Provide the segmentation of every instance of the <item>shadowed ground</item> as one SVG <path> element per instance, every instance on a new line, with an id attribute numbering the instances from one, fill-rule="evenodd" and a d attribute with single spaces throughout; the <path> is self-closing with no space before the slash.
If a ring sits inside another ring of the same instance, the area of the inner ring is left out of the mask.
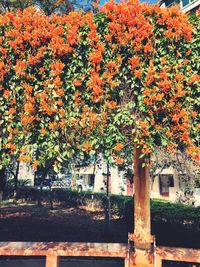
<path id="1" fill-rule="evenodd" d="M 51 210 L 47 205 L 41 208 L 35 205 L 25 205 L 5 207 L 0 208 L 0 241 L 56 241 L 83 242 L 81 241 L 90 242 L 127 242 L 128 228 L 124 221 L 116 216 L 113 216 L 109 228 L 113 230 L 106 234 L 105 233 L 105 229 L 104 214 L 102 210 L 92 211 L 93 210 L 88 210 L 84 207 L 74 208 L 69 208 L 59 205 L 55 205 L 54 210 Z"/>
<path id="2" fill-rule="evenodd" d="M 4 206 L 0 208 L 0 241 L 47 241 L 90 242 L 117 242 L 126 243 L 127 241 L 128 232 L 132 231 L 131 222 L 127 222 L 116 215 L 112 215 L 112 219 L 110 223 L 110 230 L 107 234 L 105 231 L 104 212 L 100 209 L 94 211 L 83 206 L 75 208 L 71 208 L 58 204 L 54 204 L 54 210 L 51 210 L 47 204 L 41 208 L 34 204 L 20 204 L 16 205 Z M 152 228 L 153 232 L 156 236 L 156 241 L 157 245 L 184 247 L 199 248 L 200 233 L 193 233 L 192 230 L 188 230 L 172 225 L 171 226 L 163 224 L 154 224 Z"/>

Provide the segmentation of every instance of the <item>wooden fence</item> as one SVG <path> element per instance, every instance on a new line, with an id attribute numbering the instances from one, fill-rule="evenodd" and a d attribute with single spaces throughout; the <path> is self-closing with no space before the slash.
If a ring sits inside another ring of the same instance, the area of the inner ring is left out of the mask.
<path id="1" fill-rule="evenodd" d="M 92 243 L 60 242 L 58 243 L 54 242 L 0 242 L 0 256 L 46 256 L 46 267 L 59 267 L 59 260 L 61 256 L 70 257 L 103 257 L 120 258 L 124 258 L 125 263 L 125 267 L 128 267 L 128 262 L 129 254 L 127 248 L 128 248 L 127 244 L 113 243 Z"/>
<path id="2" fill-rule="evenodd" d="M 200 263 L 200 249 L 179 248 L 172 247 L 168 247 L 162 246 L 164 247 L 156 247 L 155 251 L 156 257 L 156 267 L 162 267 L 162 261 L 164 260 L 168 260 L 184 262 L 199 263 Z"/>
<path id="3" fill-rule="evenodd" d="M 95 257 L 124 258 L 124 267 L 129 267 L 129 258 L 130 253 L 128 244 L 116 243 L 93 243 L 59 242 L 0 242 L 0 256 L 46 256 L 46 267 L 59 267 L 59 261 L 60 257 Z M 165 247 L 161 247 L 157 246 L 154 251 L 155 267 L 162 267 L 162 260 L 170 260 L 184 262 L 200 263 L 200 249 L 189 249 L 183 248 Z"/>

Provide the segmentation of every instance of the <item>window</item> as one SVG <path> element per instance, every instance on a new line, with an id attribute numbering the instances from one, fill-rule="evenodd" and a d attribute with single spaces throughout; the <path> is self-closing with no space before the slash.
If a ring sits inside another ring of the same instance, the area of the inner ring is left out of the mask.
<path id="1" fill-rule="evenodd" d="M 169 187 L 174 187 L 174 180 L 173 175 L 168 175 L 169 183 Z"/>
<path id="2" fill-rule="evenodd" d="M 192 2 L 196 1 L 194 0 L 181 0 L 181 8 L 182 8 L 186 6 Z"/>
<path id="3" fill-rule="evenodd" d="M 169 196 L 169 187 L 174 187 L 174 180 L 173 175 L 167 174 L 160 174 L 159 176 L 160 190 L 160 194 L 164 196 Z"/>
<path id="4" fill-rule="evenodd" d="M 165 0 L 161 1 L 165 3 L 166 4 L 164 5 L 169 7 L 174 5 L 175 4 L 179 4 L 180 2 L 180 0 Z"/>

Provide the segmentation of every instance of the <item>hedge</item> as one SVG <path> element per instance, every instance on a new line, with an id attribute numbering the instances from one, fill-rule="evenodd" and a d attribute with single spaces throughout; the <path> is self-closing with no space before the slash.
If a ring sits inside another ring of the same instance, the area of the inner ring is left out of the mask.
<path id="1" fill-rule="evenodd" d="M 152 220 L 156 222 L 157 221 L 164 222 L 168 224 L 177 224 L 184 225 L 188 227 L 194 227 L 200 229 L 200 207 L 196 207 L 189 205 L 175 203 L 167 202 L 163 202 L 159 200 L 152 200 L 151 202 L 151 206 Z"/>

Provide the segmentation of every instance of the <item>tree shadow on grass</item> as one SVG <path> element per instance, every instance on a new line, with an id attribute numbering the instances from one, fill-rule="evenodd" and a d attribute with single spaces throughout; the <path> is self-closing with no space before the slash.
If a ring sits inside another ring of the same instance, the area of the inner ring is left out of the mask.
<path id="1" fill-rule="evenodd" d="M 102 210 L 92 211 L 87 211 L 83 208 L 66 208 L 65 206 L 59 205 L 55 206 L 54 210 L 52 210 L 47 206 L 41 208 L 35 205 L 24 205 L 17 207 L 19 206 L 1 208 L 0 225 L 0 241 L 40 241 L 87 242 L 121 242 L 123 243 L 127 242 L 128 230 L 122 219 L 117 218 L 113 218 L 110 223 L 110 232 L 105 232 L 104 212 Z"/>

